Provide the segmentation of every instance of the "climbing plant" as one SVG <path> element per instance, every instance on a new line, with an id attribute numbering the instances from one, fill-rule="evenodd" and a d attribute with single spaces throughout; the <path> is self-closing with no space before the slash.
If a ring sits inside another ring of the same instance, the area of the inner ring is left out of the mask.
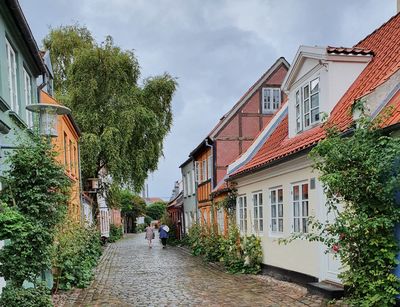
<path id="1" fill-rule="evenodd" d="M 47 141 L 36 137 L 32 142 L 24 144 L 9 157 L 10 169 L 6 172 L 4 180 L 4 188 L 1 193 L 0 218 L 0 240 L 9 239 L 8 243 L 0 251 L 0 273 L 7 281 L 7 286 L 1 297 L 0 306 L 22 306 L 20 301 L 33 295 L 48 295 L 41 287 L 40 274 L 51 267 L 51 249 L 53 241 L 55 227 L 62 219 L 66 211 L 70 182 L 64 174 L 63 168 L 54 160 L 55 154 Z M 37 290 L 26 289 L 22 287 L 24 281 L 32 283 Z M 42 302 L 46 301 L 46 297 L 37 299 Z M 44 302 L 41 306 L 47 306 Z"/>
<path id="2" fill-rule="evenodd" d="M 396 256 L 399 250 L 398 243 L 395 237 L 395 227 L 400 221 L 400 208 L 395 199 L 400 190 L 400 139 L 387 135 L 380 127 L 381 119 L 372 120 L 365 116 L 360 117 L 351 133 L 345 137 L 335 128 L 329 128 L 327 138 L 319 143 L 312 151 L 310 155 L 314 162 L 315 169 L 319 171 L 321 180 L 327 199 L 326 205 L 329 212 L 336 219 L 321 222 L 315 219 L 310 220 L 311 233 L 303 235 L 294 235 L 289 241 L 301 237 L 314 241 L 323 242 L 327 247 L 327 252 L 331 252 L 341 259 L 343 271 L 339 276 L 346 287 L 349 303 L 355 306 L 389 306 L 395 304 L 395 297 L 399 292 L 400 283 L 393 271 L 397 265 Z"/>

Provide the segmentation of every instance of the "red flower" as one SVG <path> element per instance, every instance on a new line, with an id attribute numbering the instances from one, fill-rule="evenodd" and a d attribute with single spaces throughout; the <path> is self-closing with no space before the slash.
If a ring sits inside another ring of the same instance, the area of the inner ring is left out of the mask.
<path id="1" fill-rule="evenodd" d="M 334 253 L 338 253 L 340 248 L 340 245 L 339 244 L 335 244 L 332 246 L 332 250 Z"/>

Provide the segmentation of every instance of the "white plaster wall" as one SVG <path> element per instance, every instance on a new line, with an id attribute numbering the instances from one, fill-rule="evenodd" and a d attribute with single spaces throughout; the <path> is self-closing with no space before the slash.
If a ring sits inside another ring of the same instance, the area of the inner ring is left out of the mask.
<path id="1" fill-rule="evenodd" d="M 304 156 L 272 168 L 241 178 L 237 181 L 239 195 L 245 194 L 247 196 L 248 218 L 248 227 L 247 232 L 250 234 L 254 232 L 252 228 L 253 222 L 251 219 L 254 215 L 252 205 L 252 193 L 261 190 L 263 194 L 264 224 L 264 232 L 259 234 L 262 239 L 263 259 L 264 264 L 270 265 L 314 276 L 318 278 L 322 279 L 323 251 L 323 246 L 319 243 L 312 243 L 302 240 L 297 240 L 287 245 L 278 244 L 278 239 L 290 236 L 293 228 L 292 223 L 292 205 L 291 184 L 299 182 L 308 182 L 310 185 L 310 178 L 317 178 L 310 165 L 310 161 Z M 270 211 L 269 188 L 282 186 L 284 195 L 284 231 L 282 235 L 278 236 L 270 233 Z M 321 216 L 324 209 L 321 203 L 320 193 L 318 190 L 320 186 L 316 183 L 316 189 L 313 190 L 309 189 L 309 215 L 317 216 Z"/>

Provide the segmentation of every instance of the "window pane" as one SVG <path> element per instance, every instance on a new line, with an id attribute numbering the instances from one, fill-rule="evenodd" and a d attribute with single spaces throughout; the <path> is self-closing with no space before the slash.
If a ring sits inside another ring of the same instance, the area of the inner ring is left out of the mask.
<path id="1" fill-rule="evenodd" d="M 262 232 L 263 232 L 263 220 L 260 220 L 259 231 Z"/>
<path id="2" fill-rule="evenodd" d="M 303 184 L 302 187 L 302 198 L 303 200 L 307 200 L 308 198 L 308 184 Z"/>
<path id="3" fill-rule="evenodd" d="M 310 109 L 309 106 L 309 99 L 306 99 L 304 102 L 303 107 L 304 105 L 304 113 L 308 113 Z"/>
<path id="4" fill-rule="evenodd" d="M 258 219 L 258 211 L 256 206 L 254 209 L 254 219 Z"/>
<path id="5" fill-rule="evenodd" d="M 308 201 L 303 201 L 302 204 L 302 215 L 303 217 L 307 217 L 308 215 Z"/>
<path id="6" fill-rule="evenodd" d="M 299 186 L 293 186 L 293 199 L 296 200 L 294 201 L 299 200 Z"/>
<path id="7" fill-rule="evenodd" d="M 261 192 L 259 195 L 258 193 L 259 201 L 259 205 L 262 206 L 263 202 L 263 196 Z"/>
<path id="8" fill-rule="evenodd" d="M 271 203 L 276 203 L 276 191 L 274 190 L 275 191 L 271 191 Z"/>
<path id="9" fill-rule="evenodd" d="M 294 221 L 294 230 L 295 232 L 299 232 L 300 230 L 300 220 L 299 218 L 295 218 Z"/>
<path id="10" fill-rule="evenodd" d="M 296 116 L 297 118 L 300 114 L 300 106 L 298 103 L 296 106 Z"/>
<path id="11" fill-rule="evenodd" d="M 308 229 L 307 220 L 308 219 L 304 218 L 302 220 L 302 232 L 306 233 L 307 231 L 308 233 Z"/>
<path id="12" fill-rule="evenodd" d="M 311 94 L 318 92 L 319 88 L 319 78 L 312 80 L 311 83 Z"/>
<path id="13" fill-rule="evenodd" d="M 305 86 L 303 90 L 304 90 L 304 99 L 308 99 L 309 97 L 309 86 L 307 86 L 309 85 Z"/>
<path id="14" fill-rule="evenodd" d="M 300 122 L 300 118 L 297 118 L 296 121 L 296 127 L 297 131 L 300 131 L 301 127 Z"/>
<path id="15" fill-rule="evenodd" d="M 319 94 L 315 94 L 311 96 L 311 109 L 312 109 L 319 106 Z"/>
<path id="16" fill-rule="evenodd" d="M 310 118 L 309 114 L 306 114 L 304 117 L 304 124 L 306 127 L 310 125 Z"/>
<path id="17" fill-rule="evenodd" d="M 276 216 L 276 212 L 277 214 L 276 209 L 276 205 L 272 205 L 271 208 L 271 214 L 272 218 L 275 218 Z"/>
<path id="18" fill-rule="evenodd" d="M 283 232 L 283 219 L 278 219 L 278 230 L 279 232 Z"/>
<path id="19" fill-rule="evenodd" d="M 300 93 L 298 90 L 296 93 L 296 105 L 299 105 L 300 103 Z"/>
<path id="20" fill-rule="evenodd" d="M 283 189 L 279 189 L 278 192 L 278 202 L 283 202 Z"/>
<path id="21" fill-rule="evenodd" d="M 253 203 L 254 207 L 256 207 L 258 203 L 257 195 L 255 193 L 253 196 Z"/>
<path id="22" fill-rule="evenodd" d="M 299 202 L 294 202 L 294 216 L 297 217 L 298 217 L 300 212 L 299 209 Z"/>
<path id="23" fill-rule="evenodd" d="M 279 217 L 283 217 L 283 204 L 281 203 L 279 204 L 278 205 L 278 215 Z"/>
<path id="24" fill-rule="evenodd" d="M 277 229 L 277 223 L 276 219 L 274 219 L 271 221 L 272 223 L 271 222 L 272 230 L 273 231 L 275 232 Z"/>
<path id="25" fill-rule="evenodd" d="M 314 122 L 318 122 L 320 118 L 319 112 L 319 108 L 315 108 L 317 109 L 313 109 L 311 112 L 311 120 L 314 124 Z"/>
<path id="26" fill-rule="evenodd" d="M 263 207 L 261 206 L 259 206 L 259 218 L 262 219 L 263 217 Z"/>

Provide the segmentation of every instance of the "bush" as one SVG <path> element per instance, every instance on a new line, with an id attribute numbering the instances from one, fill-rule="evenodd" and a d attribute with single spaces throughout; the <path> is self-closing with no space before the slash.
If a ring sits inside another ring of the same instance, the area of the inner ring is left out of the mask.
<path id="1" fill-rule="evenodd" d="M 71 221 L 68 221 L 60 227 L 55 240 L 53 255 L 53 262 L 55 286 L 56 291 L 58 288 L 66 290 L 75 287 L 83 288 L 88 286 L 93 276 L 93 270 L 97 263 L 102 251 L 99 232 L 94 228 L 87 228 Z"/>
<path id="2" fill-rule="evenodd" d="M 205 227 L 198 224 L 195 224 L 190 228 L 187 240 L 189 246 L 192 250 L 193 255 L 198 256 L 203 256 L 206 261 L 215 262 L 222 262 L 227 270 L 232 273 L 258 274 L 261 268 L 262 255 L 261 240 L 254 235 L 241 237 L 237 226 L 233 224 L 229 226 L 229 234 L 226 238 Z"/>
<path id="3" fill-rule="evenodd" d="M 114 243 L 115 242 L 122 238 L 123 234 L 123 232 L 122 227 L 119 227 L 113 224 L 111 224 L 110 227 L 110 235 L 108 239 L 108 242 Z"/>
<path id="4" fill-rule="evenodd" d="M 0 306 L 15 307 L 49 307 L 53 306 L 50 295 L 49 296 L 49 291 L 44 284 L 40 284 L 33 288 L 29 288 L 25 289 L 20 287 L 13 287 L 12 285 L 8 285 L 2 289 L 2 295 L 0 301 Z"/>
<path id="5" fill-rule="evenodd" d="M 164 214 L 166 210 L 166 203 L 162 202 L 157 202 L 147 206 L 145 210 L 147 216 L 148 216 L 153 220 L 159 220 Z"/>
<path id="6" fill-rule="evenodd" d="M 138 224 L 136 228 L 137 232 L 144 232 L 147 226 L 146 224 Z"/>

